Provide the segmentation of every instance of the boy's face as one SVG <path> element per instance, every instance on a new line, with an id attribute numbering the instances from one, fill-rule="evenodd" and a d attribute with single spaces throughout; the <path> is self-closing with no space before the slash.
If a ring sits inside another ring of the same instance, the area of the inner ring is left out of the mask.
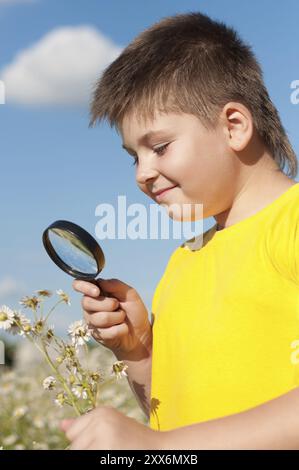
<path id="1" fill-rule="evenodd" d="M 136 170 L 136 178 L 137 184 L 142 191 L 159 204 L 163 204 L 171 218 L 178 221 L 199 219 L 199 213 L 194 210 L 196 204 L 203 204 L 202 218 L 211 216 L 221 212 L 226 209 L 232 195 L 235 170 L 225 131 L 225 126 L 221 123 L 214 131 L 208 131 L 194 115 L 182 113 L 169 113 L 165 114 L 157 114 L 153 121 L 145 123 L 137 120 L 135 116 L 126 115 L 120 128 L 124 148 L 137 159 Z M 191 217 L 182 216 L 182 204 L 191 204 Z M 174 187 L 159 197 L 153 193 L 169 187 Z M 172 205 L 177 204 L 179 208 Z"/>

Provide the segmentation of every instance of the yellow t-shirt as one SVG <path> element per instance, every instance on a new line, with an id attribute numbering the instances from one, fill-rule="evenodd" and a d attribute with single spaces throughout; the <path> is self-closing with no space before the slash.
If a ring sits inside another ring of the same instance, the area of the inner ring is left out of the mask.
<path id="1" fill-rule="evenodd" d="M 204 233 L 202 247 L 192 251 L 189 240 L 174 250 L 156 288 L 152 302 L 153 324 L 153 349 L 150 428 L 164 431 L 229 415 L 247 410 L 286 393 L 299 385 L 298 363 L 299 341 L 299 183 L 292 186 L 270 204 L 255 214 L 223 230 L 216 231 L 216 225 Z"/>

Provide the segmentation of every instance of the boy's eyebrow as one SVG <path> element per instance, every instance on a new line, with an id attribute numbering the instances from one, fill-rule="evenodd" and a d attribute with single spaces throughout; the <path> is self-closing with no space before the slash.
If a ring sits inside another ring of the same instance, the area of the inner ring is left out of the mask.
<path id="1" fill-rule="evenodd" d="M 159 130 L 150 130 L 139 139 L 138 140 L 138 144 L 140 145 L 148 142 L 151 138 L 159 136 L 168 131 L 168 129 L 161 129 Z M 124 144 L 122 144 L 122 148 L 123 148 L 128 151 L 134 152 L 134 150 L 128 147 Z"/>

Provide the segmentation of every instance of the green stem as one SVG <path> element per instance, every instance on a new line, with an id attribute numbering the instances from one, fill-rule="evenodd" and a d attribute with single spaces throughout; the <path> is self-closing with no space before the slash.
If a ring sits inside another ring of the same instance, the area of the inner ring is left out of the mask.
<path id="1" fill-rule="evenodd" d="M 63 302 L 63 299 L 60 299 L 50 310 L 46 316 L 44 320 L 45 324 L 46 323 L 49 317 L 53 311 L 59 304 Z"/>
<path id="2" fill-rule="evenodd" d="M 44 355 L 49 365 L 56 375 L 70 399 L 75 410 L 78 416 L 81 416 L 82 414 L 81 410 L 78 407 L 75 401 L 72 393 L 67 384 L 65 380 L 53 363 L 42 341 L 42 349 L 38 348 Z"/>
<path id="3" fill-rule="evenodd" d="M 40 320 L 42 320 L 43 314 L 43 307 L 44 309 L 43 301 L 41 301 L 40 308 Z"/>
<path id="4" fill-rule="evenodd" d="M 34 317 L 34 321 L 37 322 L 38 320 L 37 313 L 35 309 L 31 309 L 33 310 Z"/>
<path id="5" fill-rule="evenodd" d="M 84 387 L 88 394 L 90 400 L 93 407 L 94 409 L 96 406 L 96 402 L 95 398 L 92 393 L 90 389 L 89 384 L 87 384 L 87 387 Z"/>
<path id="6" fill-rule="evenodd" d="M 82 385 L 84 389 L 85 391 L 86 389 L 89 398 L 93 407 L 95 408 L 96 406 L 96 401 L 95 396 L 93 396 L 92 392 L 89 386 L 88 377 L 89 373 L 84 370 L 81 366 L 81 365 L 78 360 L 78 372 L 81 374 L 82 378 Z M 86 343 L 85 346 L 86 348 Z"/>
<path id="7" fill-rule="evenodd" d="M 26 334 L 27 339 L 38 349 L 45 358 L 48 364 L 53 371 L 66 392 L 72 403 L 73 407 L 76 412 L 77 416 L 81 416 L 82 414 L 81 410 L 78 407 L 75 401 L 72 393 L 67 384 L 65 380 L 53 363 L 50 357 L 42 340 L 41 339 L 42 348 L 40 348 L 38 344 L 28 335 Z M 22 326 L 20 322 L 16 322 L 20 328 L 22 331 Z"/>

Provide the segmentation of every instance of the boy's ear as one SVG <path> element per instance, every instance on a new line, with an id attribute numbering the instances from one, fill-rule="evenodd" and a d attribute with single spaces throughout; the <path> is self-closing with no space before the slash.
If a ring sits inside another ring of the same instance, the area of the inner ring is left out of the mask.
<path id="1" fill-rule="evenodd" d="M 237 152 L 239 152 L 245 149 L 252 137 L 253 133 L 253 123 L 252 116 L 248 108 L 240 103 L 236 102 L 228 102 L 224 107 L 222 111 L 222 120 L 225 134 L 227 138 L 227 142 L 231 149 Z"/>

